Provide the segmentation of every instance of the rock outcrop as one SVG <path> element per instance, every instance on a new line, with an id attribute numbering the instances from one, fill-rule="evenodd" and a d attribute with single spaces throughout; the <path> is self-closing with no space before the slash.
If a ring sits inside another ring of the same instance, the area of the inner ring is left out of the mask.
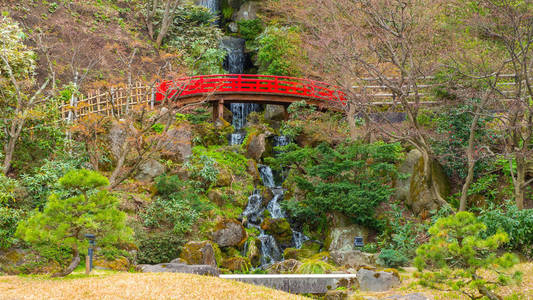
<path id="1" fill-rule="evenodd" d="M 276 263 L 270 266 L 266 271 L 270 274 L 280 274 L 295 273 L 296 271 L 302 264 L 300 261 L 293 259 L 286 259 L 286 260 Z"/>
<path id="2" fill-rule="evenodd" d="M 424 167 L 425 161 L 421 152 L 416 149 L 412 149 L 407 155 L 406 159 L 399 168 L 399 172 L 411 175 L 407 178 L 397 180 L 396 184 L 397 188 L 396 197 L 397 199 L 405 202 L 412 210 L 415 214 L 423 214 L 440 207 L 443 203 L 442 201 L 450 194 L 450 185 L 447 177 L 441 165 L 434 159 L 431 160 L 428 174 L 425 174 Z"/>
<path id="3" fill-rule="evenodd" d="M 176 126 L 169 129 L 165 138 L 163 142 L 162 148 L 162 152 L 165 157 L 170 158 L 177 161 L 183 161 L 189 157 L 192 153 L 192 132 L 190 126 L 186 124 L 181 124 L 178 126 Z"/>
<path id="4" fill-rule="evenodd" d="M 231 258 L 227 258 L 222 261 L 221 266 L 222 267 L 229 270 L 233 272 L 242 272 L 246 273 L 250 270 L 251 266 L 251 264 L 248 258 L 242 257 L 229 257 Z"/>

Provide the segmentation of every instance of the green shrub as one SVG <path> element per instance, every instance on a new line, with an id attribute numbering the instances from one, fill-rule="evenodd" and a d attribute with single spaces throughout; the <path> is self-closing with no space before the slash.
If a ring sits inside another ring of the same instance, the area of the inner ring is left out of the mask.
<path id="1" fill-rule="evenodd" d="M 501 231 L 506 232 L 509 238 L 509 242 L 505 244 L 505 248 L 509 250 L 518 251 L 530 258 L 533 258 L 533 209 L 527 209 L 519 210 L 512 202 L 501 208 L 494 208 L 482 209 L 480 213 L 479 220 L 487 226 L 487 230 L 480 235 L 485 238 L 495 234 Z"/>
<path id="2" fill-rule="evenodd" d="M 378 257 L 380 263 L 390 268 L 395 268 L 399 267 L 404 266 L 408 263 L 409 259 L 402 253 L 399 251 L 392 249 L 382 249 Z"/>
<path id="3" fill-rule="evenodd" d="M 178 257 L 185 242 L 184 236 L 177 235 L 171 231 L 165 231 L 161 232 L 148 233 L 144 232 L 138 233 L 136 235 L 138 243 L 137 262 L 141 264 L 155 264 L 164 262 L 168 262 Z"/>
<path id="4" fill-rule="evenodd" d="M 301 50 L 301 40 L 298 27 L 284 27 L 268 26 L 264 32 L 257 37 L 257 43 L 259 47 L 258 54 L 259 74 L 275 75 L 296 76 L 301 73 L 298 60 L 304 56 Z"/>
<path id="5" fill-rule="evenodd" d="M 247 47 L 252 49 L 257 48 L 256 40 L 259 35 L 264 29 L 261 20 L 257 19 L 251 20 L 244 20 L 238 21 L 239 31 L 240 35 L 246 40 Z"/>
<path id="6" fill-rule="evenodd" d="M 276 159 L 265 160 L 279 171 L 282 167 L 291 169 L 287 182 L 294 182 L 300 191 L 301 198 L 293 197 L 282 203 L 293 220 L 303 224 L 307 223 L 309 219 L 314 219 L 313 226 L 319 226 L 326 223 L 325 215 L 329 212 L 339 212 L 352 219 L 356 223 L 372 227 L 380 227 L 379 221 L 374 217 L 374 209 L 381 203 L 389 199 L 393 191 L 391 185 L 393 180 L 397 175 L 396 164 L 401 157 L 401 146 L 397 144 L 388 144 L 381 142 L 370 144 L 365 144 L 358 142 L 340 144 L 334 148 L 324 143 L 314 148 L 302 148 L 294 144 L 286 147 L 285 152 L 279 154 Z"/>
<path id="7" fill-rule="evenodd" d="M 22 213 L 18 210 L 6 207 L 0 207 L 0 248 L 8 248 L 17 241 L 14 237 L 18 223 L 22 218 Z"/>

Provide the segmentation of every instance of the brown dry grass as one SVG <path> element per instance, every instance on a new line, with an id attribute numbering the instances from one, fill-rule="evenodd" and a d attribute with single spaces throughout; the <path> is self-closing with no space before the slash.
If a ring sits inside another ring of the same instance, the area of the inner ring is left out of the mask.
<path id="1" fill-rule="evenodd" d="M 402 283 L 398 288 L 385 292 L 356 292 L 351 298 L 352 300 L 357 299 L 362 299 L 361 296 L 371 296 L 381 299 L 393 295 L 402 295 L 414 293 L 420 293 L 424 294 L 429 298 L 435 300 L 444 300 L 451 299 L 470 300 L 466 297 L 456 293 L 436 291 L 416 285 L 416 278 L 413 277 L 414 268 L 409 268 L 404 272 L 400 272 Z M 517 285 L 511 285 L 500 288 L 497 292 L 502 296 L 510 296 L 514 294 L 521 300 L 533 300 L 533 262 L 522 263 L 513 268 L 523 273 L 523 279 L 521 283 Z"/>
<path id="2" fill-rule="evenodd" d="M 267 288 L 219 278 L 186 274 L 164 273 L 119 273 L 116 274 L 73 279 L 62 279 L 56 280 L 41 278 L 18 277 L 14 276 L 0 277 L 0 299 L 143 299 L 307 299 L 307 298 L 278 291 Z"/>

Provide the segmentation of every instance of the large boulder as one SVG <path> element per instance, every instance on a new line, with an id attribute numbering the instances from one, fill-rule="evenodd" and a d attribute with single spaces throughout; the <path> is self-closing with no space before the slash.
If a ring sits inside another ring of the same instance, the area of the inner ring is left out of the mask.
<path id="1" fill-rule="evenodd" d="M 398 179 L 396 183 L 396 198 L 406 203 L 412 210 L 415 214 L 424 214 L 432 210 L 437 209 L 443 204 L 442 199 L 444 199 L 450 194 L 450 186 L 449 181 L 441 165 L 436 160 L 432 159 L 430 163 L 429 174 L 425 174 L 424 167 L 425 161 L 421 151 L 414 149 L 407 154 L 405 161 L 399 166 L 399 172 L 410 175 L 408 178 Z M 437 188 L 433 190 L 432 185 L 435 185 Z M 428 182 L 427 178 L 431 180 Z"/>
<path id="2" fill-rule="evenodd" d="M 110 143 L 110 148 L 114 158 L 116 159 L 120 156 L 122 152 L 122 148 L 126 140 L 128 133 L 128 129 L 127 125 L 123 122 L 113 122 L 109 131 L 109 135 L 108 135 Z"/>
<path id="3" fill-rule="evenodd" d="M 400 280 L 397 274 L 393 272 L 377 271 L 371 270 L 364 268 L 360 268 L 357 272 L 357 279 L 359 283 L 359 289 L 362 291 L 383 292 L 399 286 L 400 284 Z"/>
<path id="4" fill-rule="evenodd" d="M 150 265 L 139 265 L 140 271 L 144 273 L 161 273 L 165 272 L 178 273 L 185 273 L 192 274 L 205 275 L 218 276 L 219 272 L 217 268 L 213 266 L 209 265 L 191 265 L 176 263 L 162 263 L 164 264 Z"/>
<path id="5" fill-rule="evenodd" d="M 234 219 L 226 219 L 221 221 L 217 224 L 213 233 L 213 241 L 221 247 L 236 246 L 241 247 L 247 239 L 247 234 L 242 224 L 238 221 Z"/>
<path id="6" fill-rule="evenodd" d="M 169 129 L 163 142 L 162 148 L 162 152 L 165 157 L 179 161 L 183 161 L 189 157 L 192 153 L 192 133 L 191 129 L 189 125 L 185 123 L 176 126 Z"/>
<path id="7" fill-rule="evenodd" d="M 375 266 L 376 264 L 377 254 L 373 254 L 367 253 L 357 250 L 346 250 L 344 251 L 331 251 L 330 256 L 333 261 L 336 265 L 349 267 L 350 268 L 354 268 L 362 266 Z"/>
<path id="8" fill-rule="evenodd" d="M 238 22 L 238 21 L 247 20 L 252 20 L 257 18 L 257 13 L 259 9 L 259 5 L 257 2 L 253 1 L 248 1 L 241 5 L 239 10 L 234 14 L 233 19 Z"/>
<path id="9" fill-rule="evenodd" d="M 286 259 L 286 260 L 276 263 L 270 266 L 266 271 L 270 274 L 288 274 L 295 273 L 302 264 L 300 261 L 293 259 Z"/>
<path id="10" fill-rule="evenodd" d="M 136 177 L 137 180 L 146 182 L 152 180 L 156 177 L 163 174 L 166 170 L 165 166 L 154 159 L 150 159 L 140 165 L 139 172 Z"/>
<path id="11" fill-rule="evenodd" d="M 202 241 L 200 242 L 196 241 L 192 241 L 185 244 L 179 257 L 184 260 L 187 264 L 194 265 L 208 265 L 212 266 L 216 268 L 217 264 L 216 253 L 217 247 L 208 241 Z"/>
<path id="12" fill-rule="evenodd" d="M 276 219 L 272 218 L 266 218 L 261 224 L 261 228 L 267 233 L 273 236 L 280 247 L 285 248 L 291 246 L 293 239 L 293 231 L 291 230 L 289 222 L 283 218 Z"/>
<path id="13" fill-rule="evenodd" d="M 250 134 L 250 137 L 248 137 L 249 141 L 247 145 L 246 146 L 246 157 L 254 159 L 255 161 L 259 161 L 266 149 L 266 134 L 262 133 L 258 134 Z"/>
<path id="14" fill-rule="evenodd" d="M 330 231 L 328 235 L 327 242 L 329 251 L 344 251 L 355 250 L 354 245 L 354 241 L 355 237 L 362 237 L 365 242 L 367 241 L 369 231 L 366 227 L 357 224 L 353 224 L 348 218 L 343 215 L 339 213 L 334 213 L 331 222 L 331 226 Z"/>
<path id="15" fill-rule="evenodd" d="M 217 205 L 217 206 L 222 207 L 225 203 L 225 198 L 226 198 L 224 193 L 221 189 L 217 188 L 214 188 L 209 190 L 207 196 L 209 200 Z"/>

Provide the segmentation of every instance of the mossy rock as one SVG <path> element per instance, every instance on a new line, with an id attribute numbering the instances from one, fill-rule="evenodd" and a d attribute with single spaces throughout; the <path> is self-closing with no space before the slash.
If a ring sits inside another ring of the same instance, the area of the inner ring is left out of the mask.
<path id="1" fill-rule="evenodd" d="M 316 241 L 312 240 L 308 240 L 303 243 L 301 249 L 305 249 L 309 250 L 313 252 L 313 254 L 319 253 L 322 247 L 322 244 Z"/>
<path id="2" fill-rule="evenodd" d="M 292 244 L 293 238 L 293 233 L 287 220 L 283 218 L 277 219 L 270 218 L 266 218 L 261 224 L 261 228 L 274 237 L 278 243 L 282 247 L 288 247 Z"/>
<path id="3" fill-rule="evenodd" d="M 233 258 L 228 258 L 223 260 L 221 266 L 233 272 L 239 272 L 248 273 L 251 267 L 251 264 L 248 258 L 242 257 L 231 257 Z"/>
<path id="4" fill-rule="evenodd" d="M 224 259 L 225 258 L 229 258 L 239 256 L 241 256 L 241 254 L 239 250 L 233 247 L 225 247 L 221 250 L 223 254 Z"/>
<path id="5" fill-rule="evenodd" d="M 213 234 L 213 241 L 222 247 L 235 246 L 241 249 L 247 238 L 247 234 L 245 229 L 243 225 L 238 221 L 234 219 L 224 219 L 218 223 L 215 227 Z"/>
<path id="6" fill-rule="evenodd" d="M 230 171 L 224 168 L 220 169 L 219 168 L 219 172 L 217 175 L 216 186 L 219 187 L 223 187 L 230 186 L 232 181 L 232 177 Z"/>
<path id="7" fill-rule="evenodd" d="M 287 259 L 293 259 L 300 260 L 311 257 L 316 253 L 311 250 L 307 249 L 306 249 L 286 248 L 283 253 L 284 258 Z"/>
<path id="8" fill-rule="evenodd" d="M 213 188 L 208 191 L 207 196 L 209 200 L 217 205 L 217 206 L 222 207 L 226 202 L 227 196 L 224 192 L 224 191 L 219 188 Z"/>
<path id="9" fill-rule="evenodd" d="M 192 241 L 185 244 L 179 257 L 188 263 L 186 264 L 195 264 L 210 265 L 216 267 L 217 265 L 217 252 L 220 253 L 217 245 L 209 241 L 202 241 L 200 242 L 196 241 Z"/>
<path id="10" fill-rule="evenodd" d="M 261 242 L 258 238 L 252 238 L 248 240 L 248 245 L 246 253 L 246 257 L 251 261 L 252 266 L 256 267 L 260 266 L 261 262 L 261 249 L 260 251 L 261 246 Z"/>
<path id="11" fill-rule="evenodd" d="M 294 259 L 286 259 L 286 260 L 276 263 L 270 266 L 266 271 L 270 274 L 289 274 L 296 273 L 297 269 L 303 264 L 299 261 Z"/>
<path id="12" fill-rule="evenodd" d="M 97 268 L 108 270 L 121 271 L 127 271 L 131 268 L 131 264 L 127 258 L 122 256 L 117 258 L 113 260 L 108 260 L 104 258 L 97 258 L 93 261 L 93 265 Z"/>

